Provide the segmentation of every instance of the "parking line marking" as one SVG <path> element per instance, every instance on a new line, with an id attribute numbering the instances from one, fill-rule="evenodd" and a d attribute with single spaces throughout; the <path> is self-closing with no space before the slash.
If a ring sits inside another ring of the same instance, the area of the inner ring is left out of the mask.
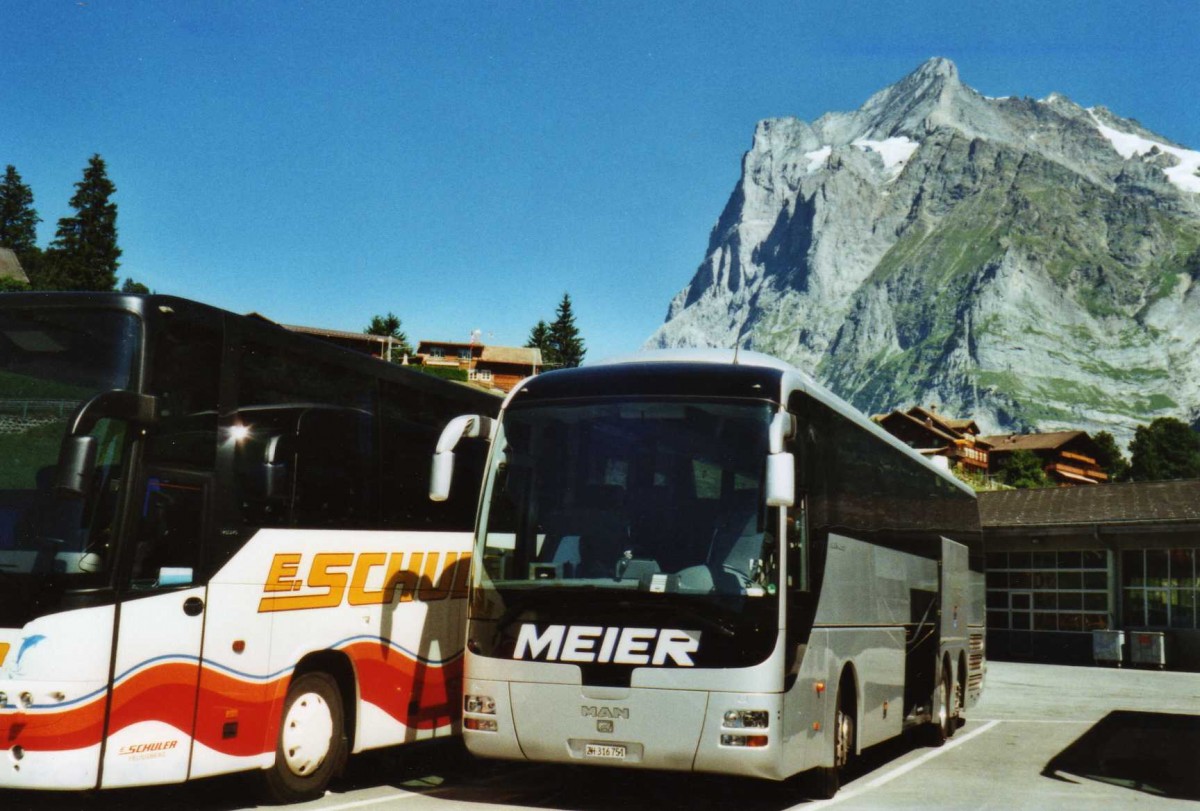
<path id="1" fill-rule="evenodd" d="M 991 720 L 980 727 L 960 737 L 955 737 L 940 747 L 933 749 L 912 761 L 876 778 L 867 784 L 839 793 L 829 800 L 823 800 L 798 806 L 805 809 L 814 808 L 822 808 L 842 801 L 856 798 L 897 778 L 917 768 L 932 759 L 1001 724 L 1001 720 Z"/>
<path id="2" fill-rule="evenodd" d="M 1017 723 L 1042 724 L 1077 725 L 1092 726 L 1101 719 L 1083 720 L 1055 719 L 1036 719 L 1014 718 L 1002 718 L 1000 719 L 977 719 L 975 720 L 985 721 Z"/>
<path id="3" fill-rule="evenodd" d="M 350 809 L 359 808 L 386 803 L 412 799 L 418 797 L 425 796 L 418 793 L 408 792 L 404 793 L 379 797 L 346 803 L 338 805 L 322 807 L 319 811 L 342 811 L 345 809 Z"/>

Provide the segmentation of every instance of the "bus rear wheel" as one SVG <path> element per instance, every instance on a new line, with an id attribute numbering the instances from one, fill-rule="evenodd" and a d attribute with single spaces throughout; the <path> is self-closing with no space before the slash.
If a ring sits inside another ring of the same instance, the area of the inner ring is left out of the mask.
<path id="1" fill-rule="evenodd" d="M 262 772 L 262 787 L 266 800 L 278 803 L 302 802 L 322 796 L 331 778 L 340 768 L 346 756 L 347 744 L 344 731 L 344 712 L 338 685 L 331 676 L 321 672 L 309 672 L 298 677 L 290 684 L 284 704 L 276 746 L 275 764 Z"/>
<path id="2" fill-rule="evenodd" d="M 952 736 L 957 724 L 954 714 L 954 695 L 950 667 L 942 667 L 942 675 L 933 700 L 933 712 L 931 722 L 929 726 L 929 742 L 933 747 L 942 746 L 948 738 Z"/>

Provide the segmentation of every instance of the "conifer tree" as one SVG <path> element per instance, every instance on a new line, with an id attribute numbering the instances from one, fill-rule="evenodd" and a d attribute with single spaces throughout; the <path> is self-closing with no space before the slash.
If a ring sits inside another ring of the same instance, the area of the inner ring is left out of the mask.
<path id="1" fill-rule="evenodd" d="M 117 206 L 110 199 L 117 189 L 107 176 L 105 161 L 95 153 L 84 170 L 83 179 L 76 184 L 76 192 L 69 202 L 77 214 L 59 220 L 56 236 L 46 255 L 42 286 L 62 290 L 109 291 L 115 289 L 121 249 L 117 245 Z"/>
<path id="2" fill-rule="evenodd" d="M 542 360 L 543 365 L 558 366 L 555 350 L 551 344 L 550 327 L 544 320 L 540 320 L 531 331 L 525 347 L 530 348 L 537 348 L 541 350 Z"/>
<path id="3" fill-rule="evenodd" d="M 390 360 L 397 361 L 405 355 L 414 354 L 406 334 L 401 329 L 401 319 L 389 311 L 385 316 L 377 315 L 373 316 L 369 324 L 364 330 L 364 334 L 373 335 L 392 338 L 394 343 L 391 348 L 391 355 Z"/>
<path id="4" fill-rule="evenodd" d="M 0 247 L 8 248 L 14 251 L 21 260 L 26 255 L 37 250 L 36 241 L 36 226 L 41 220 L 33 206 L 33 195 L 30 187 L 24 184 L 20 175 L 13 165 L 7 165 L 3 180 L 0 184 Z"/>
<path id="5" fill-rule="evenodd" d="M 550 343 L 553 348 L 558 364 L 565 369 L 580 366 L 587 351 L 582 340 L 579 336 L 579 331 L 575 323 L 569 294 L 565 293 L 556 311 L 556 320 L 549 326 Z"/>

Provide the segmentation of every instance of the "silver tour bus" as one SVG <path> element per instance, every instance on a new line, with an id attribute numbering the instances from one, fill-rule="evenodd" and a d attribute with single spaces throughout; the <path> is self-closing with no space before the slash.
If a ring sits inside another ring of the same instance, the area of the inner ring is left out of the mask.
<path id="1" fill-rule="evenodd" d="M 528 380 L 511 393 L 496 423 L 484 416 L 460 416 L 442 433 L 431 476 L 431 498 L 449 494 L 455 445 L 463 437 L 490 438 L 492 444 L 476 533 L 465 660 L 464 737 L 473 754 L 494 758 L 744 775 L 779 780 L 812 770 L 804 785 L 827 797 L 835 793 L 846 765 L 865 749 L 919 726 L 936 745 L 951 735 L 981 694 L 984 670 L 982 544 L 974 492 L 795 369 L 767 355 L 702 350 L 647 353 L 625 361 L 548 373 Z"/>

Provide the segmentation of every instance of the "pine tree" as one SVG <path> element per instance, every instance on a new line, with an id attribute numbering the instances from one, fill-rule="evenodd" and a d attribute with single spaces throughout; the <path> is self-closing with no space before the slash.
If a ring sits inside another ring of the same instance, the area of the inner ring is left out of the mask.
<path id="1" fill-rule="evenodd" d="M 565 293 L 556 311 L 556 320 L 549 326 L 550 343 L 553 348 L 558 364 L 565 369 L 580 366 L 587 351 L 582 340 L 579 336 L 579 331 L 576 327 L 569 294 Z"/>
<path id="2" fill-rule="evenodd" d="M 76 186 L 76 192 L 69 202 L 76 211 L 75 216 L 60 218 L 55 239 L 47 253 L 43 285 L 52 289 L 96 291 L 110 291 L 115 288 L 121 250 L 117 245 L 117 206 L 109 200 L 117 189 L 107 176 L 105 161 L 95 153 L 84 171 L 83 178 Z"/>
<path id="3" fill-rule="evenodd" d="M 550 329 L 548 324 L 542 319 L 537 324 L 531 331 L 525 347 L 530 348 L 536 348 L 541 350 L 542 360 L 542 365 L 558 366 L 556 353 L 551 343 Z"/>
<path id="4" fill-rule="evenodd" d="M 41 220 L 33 206 L 33 195 L 30 187 L 24 184 L 21 177 L 13 165 L 7 165 L 3 181 L 0 184 L 0 246 L 13 250 L 20 260 L 26 254 L 36 251 L 36 226 Z"/>
<path id="5" fill-rule="evenodd" d="M 397 363 L 403 356 L 413 354 L 413 350 L 406 335 L 401 329 L 401 319 L 389 311 L 386 316 L 377 315 L 373 316 L 369 324 L 364 330 L 364 334 L 393 338 L 390 360 Z"/>

